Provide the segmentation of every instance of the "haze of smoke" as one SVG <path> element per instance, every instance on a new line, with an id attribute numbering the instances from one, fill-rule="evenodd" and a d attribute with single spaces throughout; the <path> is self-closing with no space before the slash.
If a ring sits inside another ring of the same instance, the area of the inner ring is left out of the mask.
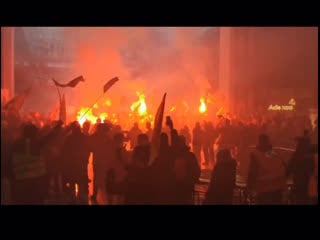
<path id="1" fill-rule="evenodd" d="M 79 87 L 74 97 L 76 102 L 82 105 L 88 105 L 92 103 L 101 92 L 102 86 L 106 81 L 114 76 L 119 76 L 121 81 L 114 86 L 110 92 L 110 96 L 124 96 L 129 103 L 136 99 L 135 91 L 139 91 L 144 92 L 147 98 L 153 98 L 154 105 L 158 105 L 158 100 L 164 92 L 168 92 L 168 101 L 174 102 L 191 95 L 193 95 L 197 102 L 200 96 L 209 86 L 205 74 L 205 66 L 209 64 L 210 56 L 208 53 L 208 47 L 199 41 L 203 28 L 150 28 L 146 27 L 124 28 L 109 27 L 99 28 L 66 28 L 66 35 L 70 42 L 76 50 L 74 71 L 82 74 L 87 79 L 86 83 Z"/>

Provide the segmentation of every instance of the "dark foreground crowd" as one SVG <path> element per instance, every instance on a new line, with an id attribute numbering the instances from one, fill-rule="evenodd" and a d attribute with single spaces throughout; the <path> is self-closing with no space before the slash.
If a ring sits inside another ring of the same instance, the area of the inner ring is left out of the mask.
<path id="1" fill-rule="evenodd" d="M 44 204 L 49 197 L 62 200 L 67 204 L 88 204 L 88 199 L 95 204 L 100 193 L 103 203 L 112 204 L 194 204 L 193 196 L 195 186 L 198 182 L 201 174 L 201 168 L 212 167 L 211 178 L 203 204 L 232 204 L 236 179 L 243 156 L 240 150 L 254 144 L 250 152 L 246 185 L 248 192 L 256 192 L 256 204 L 281 204 L 283 193 L 287 186 L 287 179 L 292 177 L 293 183 L 294 202 L 298 204 L 317 203 L 317 186 L 318 182 L 317 161 L 318 152 L 317 143 L 317 124 L 315 129 L 301 124 L 301 136 L 296 138 L 295 150 L 288 161 L 284 160 L 272 146 L 271 139 L 278 145 L 286 141 L 294 143 L 292 133 L 298 128 L 292 122 L 286 123 L 274 121 L 257 124 L 231 123 L 229 119 L 222 119 L 215 127 L 210 121 L 201 126 L 198 122 L 191 132 L 187 126 L 178 131 L 173 126 L 171 119 L 167 118 L 165 131 L 160 135 L 160 149 L 154 161 L 150 161 L 151 147 L 150 142 L 152 134 L 151 124 L 147 124 L 146 131 L 141 131 L 136 123 L 127 133 L 119 127 L 105 122 L 92 125 L 87 121 L 81 128 L 77 121 L 65 126 L 61 121 L 54 121 L 47 124 L 40 124 L 25 122 L 15 127 L 2 120 L 1 133 L 1 165 L 2 203 L 21 204 Z M 93 178 L 88 177 L 88 162 L 92 152 Z M 93 194 L 89 196 L 89 184 L 93 180 Z M 201 152 L 204 157 L 202 167 Z M 130 149 L 125 145 L 130 142 Z M 214 150 L 214 144 L 219 147 Z M 9 193 L 7 185 L 11 187 Z"/>

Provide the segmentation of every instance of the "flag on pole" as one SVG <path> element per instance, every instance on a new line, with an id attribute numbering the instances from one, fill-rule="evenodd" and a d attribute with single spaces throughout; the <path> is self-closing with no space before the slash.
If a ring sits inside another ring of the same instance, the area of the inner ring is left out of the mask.
<path id="1" fill-rule="evenodd" d="M 25 100 L 29 95 L 31 91 L 31 88 L 28 88 L 16 96 L 14 97 L 8 102 L 4 105 L 4 110 L 14 110 L 19 111 L 22 107 L 25 101 Z"/>
<path id="2" fill-rule="evenodd" d="M 72 88 L 76 86 L 80 81 L 84 81 L 83 82 L 85 81 L 82 75 L 72 80 L 66 84 L 62 84 L 58 82 L 54 79 L 52 79 L 56 86 L 61 87 L 72 87 Z"/>
<path id="3" fill-rule="evenodd" d="M 155 117 L 154 124 L 154 129 L 152 134 L 151 143 L 151 148 L 149 165 L 152 165 L 158 155 L 160 146 L 160 138 L 162 127 L 163 118 L 165 105 L 166 95 L 166 93 L 165 93 L 159 106 Z"/>
<path id="4" fill-rule="evenodd" d="M 115 77 L 113 78 L 106 83 L 103 88 L 103 93 L 104 93 L 110 89 L 118 80 L 119 82 L 119 78 L 117 77 Z"/>
<path id="5" fill-rule="evenodd" d="M 59 116 L 59 120 L 63 121 L 64 124 L 66 124 L 66 105 L 65 96 L 63 93 L 60 103 L 60 109 Z"/>

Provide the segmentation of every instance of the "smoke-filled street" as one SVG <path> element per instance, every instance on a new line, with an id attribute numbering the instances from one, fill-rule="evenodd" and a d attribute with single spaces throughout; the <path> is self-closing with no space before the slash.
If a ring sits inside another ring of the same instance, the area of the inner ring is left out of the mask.
<path id="1" fill-rule="evenodd" d="M 8 205 L 229 205 L 313 205 L 318 203 L 318 28 L 314 27 L 1 27 L 1 204 Z"/>

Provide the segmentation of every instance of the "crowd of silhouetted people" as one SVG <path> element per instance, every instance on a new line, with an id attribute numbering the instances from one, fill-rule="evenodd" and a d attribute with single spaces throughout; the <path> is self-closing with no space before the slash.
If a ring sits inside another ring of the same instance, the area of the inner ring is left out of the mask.
<path id="1" fill-rule="evenodd" d="M 246 181 L 246 192 L 255 195 L 255 204 L 283 204 L 283 194 L 288 188 L 288 179 L 292 179 L 292 202 L 298 204 L 312 204 L 318 201 L 317 189 L 318 179 L 317 163 L 318 149 L 318 125 L 312 126 L 308 117 L 260 119 L 248 122 L 220 117 L 216 122 L 197 122 L 191 130 L 189 125 L 176 130 L 170 117 L 166 118 L 160 138 L 159 150 L 155 159 L 150 158 L 154 151 L 151 142 L 153 131 L 149 122 L 142 131 L 136 122 L 130 130 L 124 131 L 120 125 L 99 122 L 92 124 L 87 121 L 81 126 L 76 121 L 66 125 L 60 121 L 46 121 L 38 114 L 29 114 L 25 120 L 14 114 L 3 113 L 1 128 L 1 161 L 2 203 L 13 204 L 45 204 L 51 198 L 64 204 L 135 204 L 194 204 L 195 185 L 200 181 L 201 171 L 211 171 L 208 187 L 202 204 L 222 204 L 229 205 L 234 203 L 234 193 L 237 183 L 237 175 L 241 175 L 240 166 L 247 160 L 248 169 L 243 176 Z M 284 159 L 274 146 L 280 146 L 294 149 L 288 159 Z M 88 164 L 92 155 L 93 178 L 88 176 Z M 89 193 L 89 182 L 93 183 L 93 193 Z M 248 155 L 243 153 L 249 151 Z"/>

